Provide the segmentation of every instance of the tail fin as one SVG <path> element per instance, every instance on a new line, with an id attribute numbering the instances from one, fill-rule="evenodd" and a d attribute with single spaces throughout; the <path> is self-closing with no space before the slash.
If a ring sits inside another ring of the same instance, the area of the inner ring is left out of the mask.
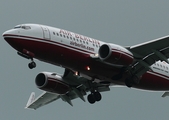
<path id="1" fill-rule="evenodd" d="M 33 103 L 35 99 L 35 92 L 32 92 L 30 96 L 26 105 L 26 109 L 31 103 Z"/>

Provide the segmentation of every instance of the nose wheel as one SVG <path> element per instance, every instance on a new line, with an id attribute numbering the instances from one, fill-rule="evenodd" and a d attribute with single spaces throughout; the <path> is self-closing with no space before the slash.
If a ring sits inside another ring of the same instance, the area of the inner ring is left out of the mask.
<path id="1" fill-rule="evenodd" d="M 33 61 L 29 63 L 28 66 L 31 70 L 32 69 L 36 67 L 36 63 Z"/>
<path id="2" fill-rule="evenodd" d="M 19 56 L 20 55 L 22 57 L 26 58 L 27 59 L 31 59 L 31 61 L 28 65 L 29 68 L 32 69 L 36 67 L 36 64 L 33 60 L 33 58 L 34 54 L 29 51 L 28 51 L 24 49 L 24 51 L 23 49 L 24 53 L 20 52 L 17 52 Z M 25 55 L 25 53 L 26 53 L 26 54 Z M 29 54 L 28 55 L 28 53 L 29 53 Z"/>

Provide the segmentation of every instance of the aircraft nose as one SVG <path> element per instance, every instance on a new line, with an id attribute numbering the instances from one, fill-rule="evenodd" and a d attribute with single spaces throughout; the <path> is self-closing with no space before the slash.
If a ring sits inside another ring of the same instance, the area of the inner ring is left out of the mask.
<path id="1" fill-rule="evenodd" d="M 11 35 L 15 35 L 17 32 L 18 31 L 12 29 L 10 30 L 5 31 L 2 35 L 4 37 Z"/>
<path id="2" fill-rule="evenodd" d="M 2 34 L 3 38 L 6 34 L 6 31 Z"/>
<path id="3" fill-rule="evenodd" d="M 11 33 L 9 29 L 8 31 L 5 31 L 2 35 L 4 38 L 7 34 L 8 35 Z"/>

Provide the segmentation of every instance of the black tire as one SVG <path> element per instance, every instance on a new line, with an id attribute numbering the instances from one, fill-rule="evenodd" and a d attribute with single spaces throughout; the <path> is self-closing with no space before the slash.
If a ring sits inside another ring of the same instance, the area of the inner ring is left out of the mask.
<path id="1" fill-rule="evenodd" d="M 94 96 L 96 101 L 100 101 L 102 98 L 101 93 L 100 95 L 100 91 L 99 93 L 98 91 L 94 93 Z"/>
<path id="2" fill-rule="evenodd" d="M 34 69 L 36 67 L 36 63 L 35 62 L 31 62 L 31 63 Z"/>
<path id="3" fill-rule="evenodd" d="M 36 67 L 36 63 L 34 62 L 32 62 L 28 64 L 28 66 L 31 70 L 32 69 Z"/>
<path id="4" fill-rule="evenodd" d="M 89 103 L 92 104 L 94 104 L 96 100 L 95 99 L 94 95 L 93 94 L 89 94 L 87 98 Z"/>

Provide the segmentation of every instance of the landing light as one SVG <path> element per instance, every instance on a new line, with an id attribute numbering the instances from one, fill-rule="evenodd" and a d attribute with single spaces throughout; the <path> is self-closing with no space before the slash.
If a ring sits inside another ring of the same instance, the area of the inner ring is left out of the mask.
<path id="1" fill-rule="evenodd" d="M 94 56 L 98 57 L 100 55 L 96 54 Z"/>
<path id="2" fill-rule="evenodd" d="M 75 73 L 76 76 L 79 74 L 77 70 Z"/>
<path id="3" fill-rule="evenodd" d="M 90 67 L 88 66 L 86 67 L 89 72 L 90 68 Z"/>

